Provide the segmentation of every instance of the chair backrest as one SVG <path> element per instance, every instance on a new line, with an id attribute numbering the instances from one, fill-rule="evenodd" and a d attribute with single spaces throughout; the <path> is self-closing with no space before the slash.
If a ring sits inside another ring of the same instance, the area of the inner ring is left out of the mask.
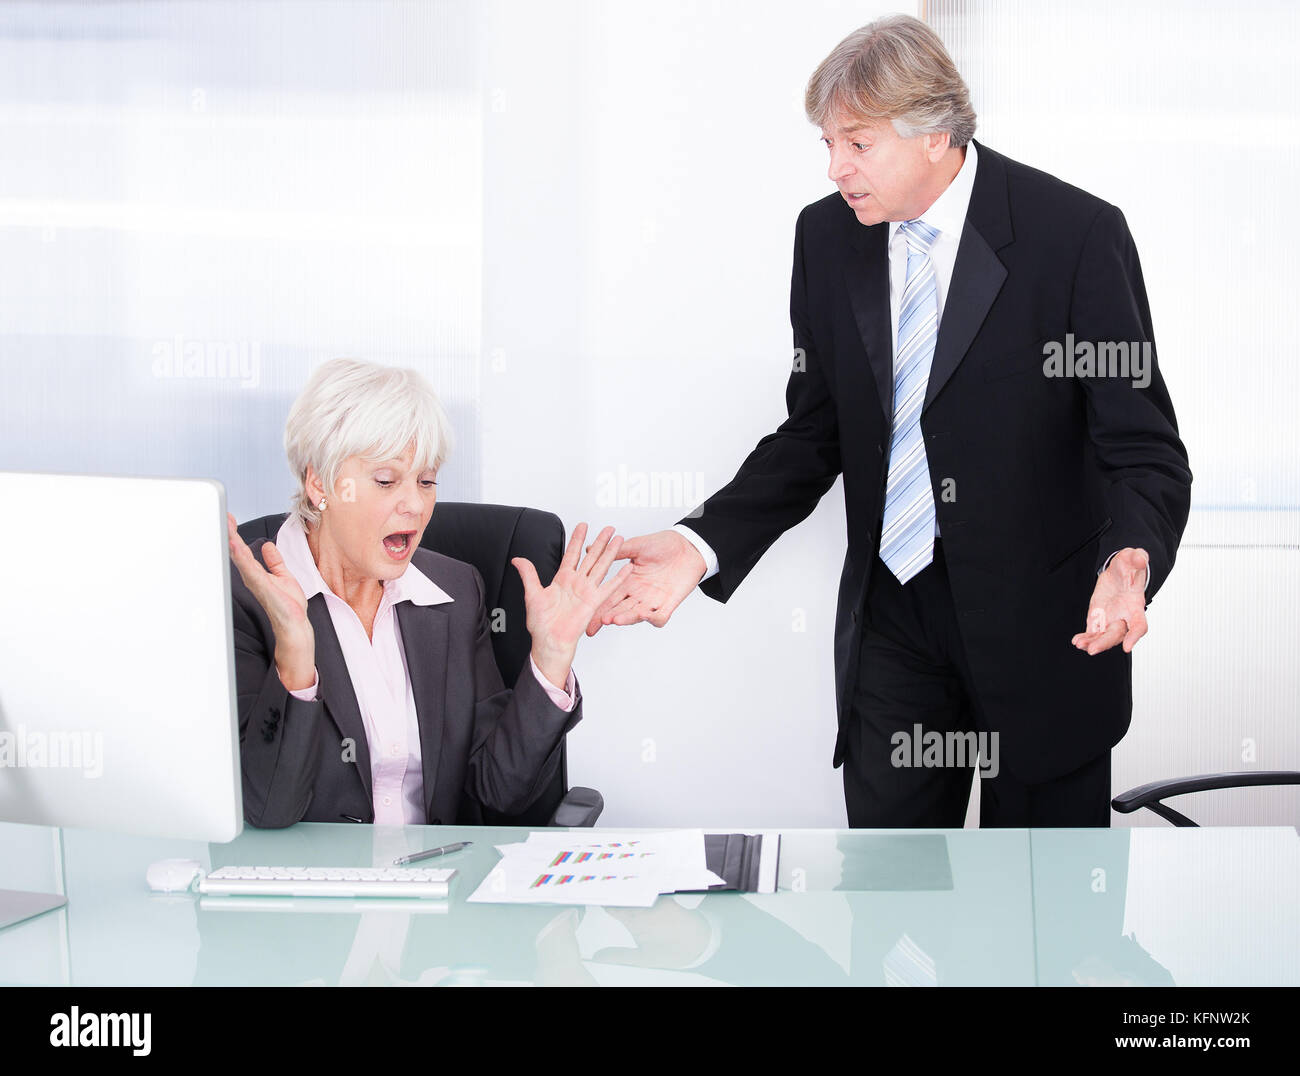
<path id="1" fill-rule="evenodd" d="M 517 571 L 510 563 L 512 557 L 525 557 L 533 563 L 544 586 L 550 584 L 563 556 L 565 533 L 559 516 L 534 508 L 438 501 L 421 541 L 420 546 L 476 567 L 483 579 L 494 655 L 505 686 L 513 687 L 531 652 L 522 584 Z M 562 747 L 560 774 L 531 807 L 520 815 L 508 816 L 481 806 L 468 797 L 463 796 L 459 824 L 546 826 L 567 790 L 567 765 Z M 237 529 L 247 543 L 263 537 L 273 539 L 286 517 L 283 513 L 263 517 L 241 524 Z"/>

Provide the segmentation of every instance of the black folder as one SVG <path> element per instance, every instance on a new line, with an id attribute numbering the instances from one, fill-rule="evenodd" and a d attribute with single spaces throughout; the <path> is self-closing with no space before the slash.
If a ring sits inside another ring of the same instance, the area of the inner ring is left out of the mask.
<path id="1" fill-rule="evenodd" d="M 709 870 L 724 879 L 724 883 L 710 886 L 707 891 L 774 892 L 779 858 L 780 836 L 774 835 L 733 833 L 729 834 L 705 834 L 706 863 Z"/>

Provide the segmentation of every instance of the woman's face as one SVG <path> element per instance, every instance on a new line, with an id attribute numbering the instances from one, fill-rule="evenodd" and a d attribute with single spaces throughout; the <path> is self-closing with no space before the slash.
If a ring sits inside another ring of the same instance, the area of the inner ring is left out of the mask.
<path id="1" fill-rule="evenodd" d="M 433 469 L 414 470 L 414 445 L 401 458 L 374 462 L 355 456 L 348 458 L 341 469 L 334 491 L 323 494 L 328 504 L 319 524 L 320 541 L 329 543 L 353 572 L 361 577 L 388 581 L 402 576 L 432 514 L 436 499 L 436 473 Z"/>

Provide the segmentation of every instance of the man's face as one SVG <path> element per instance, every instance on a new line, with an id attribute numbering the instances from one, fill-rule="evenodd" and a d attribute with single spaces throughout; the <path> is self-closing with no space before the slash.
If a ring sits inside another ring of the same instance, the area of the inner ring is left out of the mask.
<path id="1" fill-rule="evenodd" d="M 935 146 L 931 135 L 902 139 L 889 121 L 865 121 L 837 115 L 820 133 L 830 153 L 829 176 L 863 225 L 915 219 L 927 210 L 936 196 L 928 193 L 933 185 Z"/>

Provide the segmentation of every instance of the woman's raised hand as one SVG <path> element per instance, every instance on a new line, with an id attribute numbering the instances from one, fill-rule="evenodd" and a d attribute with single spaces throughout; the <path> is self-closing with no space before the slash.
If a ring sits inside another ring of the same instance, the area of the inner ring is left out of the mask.
<path id="1" fill-rule="evenodd" d="M 229 554 L 245 585 L 263 608 L 270 620 L 276 639 L 275 662 L 281 679 L 289 690 L 308 689 L 315 680 L 314 632 L 307 613 L 307 599 L 300 585 L 289 571 L 273 542 L 267 541 L 262 548 L 264 568 L 238 533 L 235 518 L 228 513 Z"/>
<path id="2" fill-rule="evenodd" d="M 581 523 L 576 526 L 551 585 L 543 588 L 534 567 L 526 558 L 514 558 L 512 562 L 522 578 L 527 612 L 527 626 L 532 638 L 532 657 L 548 680 L 560 687 L 565 685 L 577 644 L 597 610 L 627 578 L 631 571 L 630 564 L 609 580 L 603 579 L 616 558 L 623 538 L 615 536 L 613 526 L 603 529 L 582 560 L 583 545 L 588 525 Z"/>

